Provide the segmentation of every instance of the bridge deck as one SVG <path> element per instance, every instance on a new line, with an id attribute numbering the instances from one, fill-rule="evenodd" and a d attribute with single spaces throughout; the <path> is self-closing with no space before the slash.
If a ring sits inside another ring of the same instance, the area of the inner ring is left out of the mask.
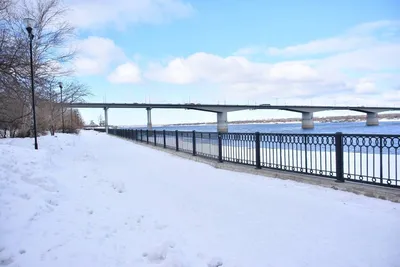
<path id="1" fill-rule="evenodd" d="M 245 109 L 254 110 L 262 110 L 260 109 L 271 110 L 273 109 L 278 110 L 290 110 L 294 111 L 303 110 L 310 110 L 310 112 L 320 110 L 346 110 L 379 112 L 386 111 L 394 111 L 399 110 L 400 112 L 400 107 L 368 106 L 327 106 L 329 105 L 321 106 L 293 105 L 230 105 L 208 104 L 175 104 L 143 103 L 67 103 L 63 105 L 66 107 L 79 108 L 134 108 L 167 109 L 183 109 L 202 110 L 204 111 L 216 109 L 220 110 L 227 109 L 227 111 L 242 110 L 247 110 Z"/>

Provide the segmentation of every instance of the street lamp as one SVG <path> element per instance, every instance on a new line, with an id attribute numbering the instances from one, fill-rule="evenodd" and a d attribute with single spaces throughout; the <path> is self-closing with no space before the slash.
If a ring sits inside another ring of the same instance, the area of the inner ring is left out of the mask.
<path id="1" fill-rule="evenodd" d="M 62 115 L 61 113 L 62 117 L 62 133 L 65 133 L 64 120 L 63 102 L 63 98 L 62 93 L 63 86 L 62 82 L 57 83 L 59 84 L 59 87 L 61 91 L 61 101 Z"/>
<path id="2" fill-rule="evenodd" d="M 34 134 L 35 144 L 34 144 L 36 151 L 38 148 L 37 136 L 36 119 L 35 102 L 34 81 L 33 61 L 32 42 L 34 37 L 33 33 L 32 33 L 35 21 L 33 19 L 29 18 L 24 18 L 23 21 L 25 25 L 26 29 L 28 33 L 30 44 L 30 60 L 31 76 L 31 80 L 32 100 L 32 104 L 33 120 Z"/>

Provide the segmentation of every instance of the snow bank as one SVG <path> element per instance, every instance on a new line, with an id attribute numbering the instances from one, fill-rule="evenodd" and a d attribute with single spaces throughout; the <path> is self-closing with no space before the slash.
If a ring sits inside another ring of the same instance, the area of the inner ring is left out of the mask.
<path id="1" fill-rule="evenodd" d="M 34 151 L 31 139 L 10 139 L 0 140 L 0 265 L 13 266 L 60 266 L 119 266 L 191 266 L 195 267 L 238 266 L 332 267 L 349 266 L 399 266 L 400 258 L 400 204 L 304 184 L 225 171 L 149 149 L 121 139 L 94 132 L 82 132 L 80 136 L 59 135 L 55 137 L 48 136 L 39 138 L 40 151 Z"/>

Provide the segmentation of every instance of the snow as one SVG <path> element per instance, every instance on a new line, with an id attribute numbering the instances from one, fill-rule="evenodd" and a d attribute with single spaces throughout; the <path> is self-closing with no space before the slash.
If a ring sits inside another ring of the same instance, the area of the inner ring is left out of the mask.
<path id="1" fill-rule="evenodd" d="M 39 151 L 34 151 L 32 139 L 0 139 L 0 266 L 60 266 L 105 266 L 212 267 L 283 266 L 287 267 L 400 266 L 400 204 L 301 183 L 226 171 L 150 149 L 116 137 L 89 131 L 76 136 L 60 134 L 56 137 L 47 136 L 39 138 Z"/>

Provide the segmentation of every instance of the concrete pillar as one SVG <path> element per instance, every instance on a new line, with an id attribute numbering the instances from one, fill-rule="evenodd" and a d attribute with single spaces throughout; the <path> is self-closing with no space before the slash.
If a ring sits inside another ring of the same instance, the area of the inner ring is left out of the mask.
<path id="1" fill-rule="evenodd" d="M 218 112 L 217 115 L 217 131 L 220 133 L 227 133 L 228 131 L 228 125 L 227 116 L 227 112 Z"/>
<path id="2" fill-rule="evenodd" d="M 105 116 L 105 130 L 108 135 L 108 127 L 109 129 L 108 124 L 108 107 L 106 107 L 104 108 Z"/>
<path id="3" fill-rule="evenodd" d="M 367 112 L 367 116 L 366 125 L 369 126 L 378 126 L 379 124 L 378 113 L 369 112 L 368 114 Z"/>
<path id="4" fill-rule="evenodd" d="M 151 108 L 146 108 L 147 112 L 147 129 L 150 130 L 152 129 L 151 112 Z"/>
<path id="5" fill-rule="evenodd" d="M 302 115 L 302 129 L 312 129 L 314 128 L 313 113 L 311 112 L 303 112 Z"/>

